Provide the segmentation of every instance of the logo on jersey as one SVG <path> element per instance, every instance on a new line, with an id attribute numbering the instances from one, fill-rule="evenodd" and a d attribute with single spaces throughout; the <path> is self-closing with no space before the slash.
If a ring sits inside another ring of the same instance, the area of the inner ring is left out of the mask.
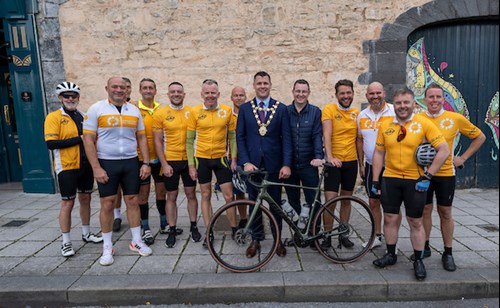
<path id="1" fill-rule="evenodd" d="M 219 109 L 217 113 L 217 116 L 220 118 L 224 118 L 222 119 L 226 118 L 227 114 L 227 111 L 222 109 Z"/>
<path id="2" fill-rule="evenodd" d="M 107 122 L 108 126 L 113 127 L 115 127 L 119 125 L 119 118 L 115 116 L 110 116 L 107 120 Z"/>
<path id="3" fill-rule="evenodd" d="M 417 122 L 411 122 L 408 127 L 408 131 L 414 134 L 417 134 L 421 132 L 422 128 L 422 127 L 421 123 Z"/>
<path id="4" fill-rule="evenodd" d="M 200 114 L 198 117 L 199 120 L 202 120 L 206 118 L 206 114 L 202 113 L 204 114 Z"/>
<path id="5" fill-rule="evenodd" d="M 66 125 L 70 122 L 66 119 L 61 119 L 60 123 L 63 125 Z"/>
<path id="6" fill-rule="evenodd" d="M 185 118 L 188 119 L 189 115 L 189 111 L 186 111 L 184 114 Z"/>
<path id="7" fill-rule="evenodd" d="M 342 120 L 342 116 L 340 114 L 336 114 L 334 117 L 335 119 L 339 121 Z"/>
<path id="8" fill-rule="evenodd" d="M 383 133 L 388 136 L 389 136 L 393 134 L 394 132 L 395 134 L 395 130 L 393 128 L 389 128 Z"/>
<path id="9" fill-rule="evenodd" d="M 358 115 L 354 112 L 351 112 L 350 115 L 351 120 L 356 120 L 357 116 Z"/>
<path id="10" fill-rule="evenodd" d="M 165 118 L 165 119 L 170 122 L 175 120 L 175 116 L 169 115 Z"/>
<path id="11" fill-rule="evenodd" d="M 440 123 L 440 128 L 447 130 L 452 129 L 454 125 L 454 123 L 453 119 L 448 118 L 444 118 Z"/>

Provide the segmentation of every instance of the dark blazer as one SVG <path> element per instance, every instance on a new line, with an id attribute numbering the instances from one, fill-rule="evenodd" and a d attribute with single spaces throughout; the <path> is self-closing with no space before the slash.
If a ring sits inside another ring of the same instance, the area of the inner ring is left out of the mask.
<path id="1" fill-rule="evenodd" d="M 283 166 L 292 167 L 292 143 L 290 125 L 287 108 L 283 103 L 280 103 L 277 108 L 272 120 L 267 128 L 267 132 L 265 136 L 259 135 L 259 127 L 252 109 L 257 103 L 255 98 L 243 104 L 240 108 L 238 115 L 236 134 L 239 161 L 243 164 L 247 162 L 254 164 L 257 168 L 264 167 L 269 173 L 278 173 Z M 278 102 L 271 97 L 269 105 L 269 109 Z M 266 117 L 266 123 L 271 113 L 271 112 L 267 112 Z"/>

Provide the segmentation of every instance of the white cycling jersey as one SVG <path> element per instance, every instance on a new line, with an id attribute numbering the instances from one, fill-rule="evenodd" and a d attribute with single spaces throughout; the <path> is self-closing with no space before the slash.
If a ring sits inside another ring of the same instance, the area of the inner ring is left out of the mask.
<path id="1" fill-rule="evenodd" d="M 106 99 L 97 102 L 89 108 L 83 123 L 83 132 L 89 134 L 95 134 L 97 138 L 96 145 L 98 159 L 116 160 L 129 159 L 138 156 L 137 149 L 137 139 L 136 134 L 145 134 L 144 124 L 139 109 L 135 106 L 129 103 L 124 103 L 120 113 L 116 106 Z"/>

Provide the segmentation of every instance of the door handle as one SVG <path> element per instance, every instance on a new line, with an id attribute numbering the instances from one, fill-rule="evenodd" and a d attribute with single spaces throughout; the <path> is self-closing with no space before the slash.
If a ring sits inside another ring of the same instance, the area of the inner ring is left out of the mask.
<path id="1" fill-rule="evenodd" d="M 6 124 L 10 126 L 11 125 L 10 118 L 9 107 L 8 105 L 4 105 L 4 116 Z"/>

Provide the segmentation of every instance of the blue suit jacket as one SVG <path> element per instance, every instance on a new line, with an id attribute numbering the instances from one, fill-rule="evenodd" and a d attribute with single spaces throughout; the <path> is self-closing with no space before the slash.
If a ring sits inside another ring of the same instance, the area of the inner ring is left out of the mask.
<path id="1" fill-rule="evenodd" d="M 292 167 L 292 141 L 290 125 L 288 113 L 286 106 L 280 102 L 272 119 L 267 129 L 267 133 L 264 137 L 259 134 L 259 128 L 253 112 L 253 106 L 257 106 L 255 97 L 253 100 L 245 103 L 241 106 L 238 115 L 236 134 L 239 161 L 243 164 L 249 162 L 259 168 L 264 167 L 269 173 L 278 173 L 282 166 Z M 278 102 L 271 97 L 269 105 L 269 109 Z M 267 112 L 266 117 L 266 123 L 271 113 L 271 112 Z"/>

